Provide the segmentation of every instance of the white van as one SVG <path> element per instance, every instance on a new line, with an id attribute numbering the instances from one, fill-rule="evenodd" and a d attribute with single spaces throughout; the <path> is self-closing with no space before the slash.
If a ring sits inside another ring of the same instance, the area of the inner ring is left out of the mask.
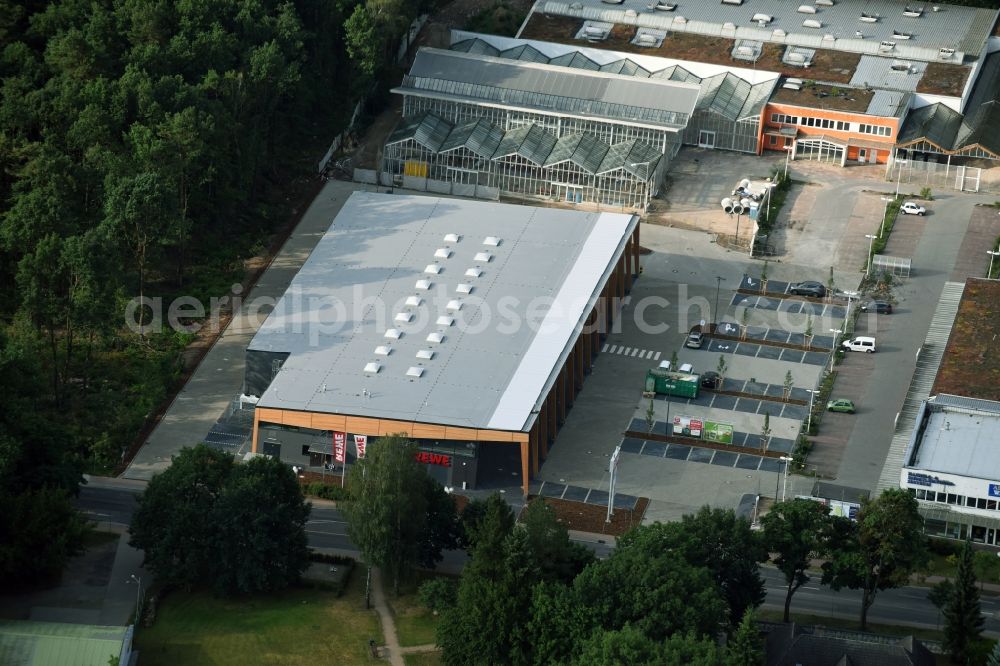
<path id="1" fill-rule="evenodd" d="M 850 351 L 855 351 L 871 353 L 876 351 L 876 339 L 873 337 L 863 336 L 859 336 L 843 342 L 843 347 Z"/>

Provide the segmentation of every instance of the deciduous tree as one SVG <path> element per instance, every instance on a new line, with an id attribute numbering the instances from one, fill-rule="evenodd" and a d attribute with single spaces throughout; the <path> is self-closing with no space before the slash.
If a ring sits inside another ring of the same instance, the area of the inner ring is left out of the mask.
<path id="1" fill-rule="evenodd" d="M 926 542 L 922 532 L 923 522 L 917 510 L 917 502 L 905 489 L 885 490 L 878 498 L 863 503 L 855 522 L 845 518 L 833 518 L 831 523 L 830 558 L 823 566 L 823 583 L 829 585 L 835 590 L 846 588 L 862 590 L 860 618 L 862 631 L 867 629 L 867 615 L 879 591 L 907 584 L 912 573 L 926 559 Z"/>
<path id="2" fill-rule="evenodd" d="M 790 606 L 793 595 L 799 588 L 810 580 L 807 570 L 812 559 L 824 556 L 829 510 L 827 506 L 811 500 L 794 499 L 789 501 L 777 503 L 762 519 L 764 539 L 768 549 L 778 555 L 774 562 L 785 577 L 786 589 L 783 622 L 790 622 Z"/>

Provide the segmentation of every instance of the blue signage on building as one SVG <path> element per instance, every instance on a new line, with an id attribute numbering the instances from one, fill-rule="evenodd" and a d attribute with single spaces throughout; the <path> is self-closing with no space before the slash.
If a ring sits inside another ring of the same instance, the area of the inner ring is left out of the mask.
<path id="1" fill-rule="evenodd" d="M 989 496 L 996 497 L 1000 497 L 1000 484 L 994 484 L 990 483 L 988 489 Z"/>
<path id="2" fill-rule="evenodd" d="M 916 472 L 907 472 L 907 483 L 909 484 L 930 487 L 933 485 L 953 486 L 955 485 L 952 481 L 943 480 L 938 477 L 929 474 Z M 1000 488 L 998 488 L 998 492 L 1000 492 Z"/>

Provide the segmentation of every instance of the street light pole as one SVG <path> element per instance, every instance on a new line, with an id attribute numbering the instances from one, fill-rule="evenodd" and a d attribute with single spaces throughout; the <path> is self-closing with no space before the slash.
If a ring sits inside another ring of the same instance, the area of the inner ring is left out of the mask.
<path id="1" fill-rule="evenodd" d="M 832 374 L 834 367 L 834 363 L 836 355 L 838 348 L 838 336 L 844 332 L 840 329 L 829 329 L 830 332 L 834 334 L 832 351 L 831 352 L 831 356 L 830 371 Z"/>
<path id="2" fill-rule="evenodd" d="M 810 399 L 809 410 L 807 417 L 807 426 L 806 430 L 807 434 L 811 432 L 811 418 L 813 413 L 814 407 L 814 399 L 815 395 L 819 393 L 819 390 L 809 390 L 810 395 Z"/>
<path id="3" fill-rule="evenodd" d="M 779 459 L 785 463 L 784 468 L 784 478 L 782 486 L 782 493 L 781 500 L 783 503 L 786 499 L 786 495 L 788 474 L 788 467 L 793 458 L 787 456 L 783 456 Z"/>
<path id="4" fill-rule="evenodd" d="M 844 325 L 846 330 L 849 320 L 850 322 L 850 313 L 852 298 L 859 295 L 859 292 L 850 291 L 846 291 L 842 292 L 848 297 L 848 302 L 846 312 Z"/>
<path id="5" fill-rule="evenodd" d="M 715 300 L 715 307 L 713 311 L 712 321 L 713 325 L 717 326 L 719 299 L 720 293 L 721 281 L 725 281 L 726 278 L 716 275 L 717 283 L 717 290 Z"/>
<path id="6" fill-rule="evenodd" d="M 790 156 L 792 152 L 792 147 L 787 145 L 783 147 L 786 152 L 786 156 L 783 175 L 783 179 L 787 179 L 788 168 L 789 164 Z"/>
<path id="7" fill-rule="evenodd" d="M 990 256 L 990 262 L 988 271 L 987 275 L 987 279 L 991 279 L 992 275 L 992 270 L 995 257 L 1000 256 L 1000 250 L 997 251 L 989 250 L 987 252 Z"/>
<path id="8" fill-rule="evenodd" d="M 872 257 L 873 241 L 878 237 L 871 234 L 866 234 L 865 237 L 870 240 L 868 255 L 868 262 L 866 270 L 866 277 L 868 277 L 870 273 L 872 262 Z"/>
<path id="9" fill-rule="evenodd" d="M 889 203 L 895 199 L 885 197 L 881 197 L 881 200 L 885 202 L 884 212 L 880 226 L 879 238 L 883 237 L 884 231 L 884 224 L 887 217 L 887 211 Z"/>
<path id="10" fill-rule="evenodd" d="M 142 591 L 142 587 L 141 578 L 139 578 L 134 574 L 130 574 L 130 580 L 126 581 L 126 583 L 133 581 L 137 584 L 136 616 L 136 624 L 138 625 L 141 619 L 142 601 L 141 593 Z"/>

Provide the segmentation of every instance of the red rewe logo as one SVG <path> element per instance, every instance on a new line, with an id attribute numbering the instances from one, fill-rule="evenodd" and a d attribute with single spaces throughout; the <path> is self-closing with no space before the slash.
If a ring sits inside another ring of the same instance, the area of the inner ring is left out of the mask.
<path id="1" fill-rule="evenodd" d="M 415 457 L 416 457 L 417 462 L 424 464 L 431 464 L 446 467 L 451 467 L 451 457 L 447 455 L 427 452 L 417 452 Z"/>

